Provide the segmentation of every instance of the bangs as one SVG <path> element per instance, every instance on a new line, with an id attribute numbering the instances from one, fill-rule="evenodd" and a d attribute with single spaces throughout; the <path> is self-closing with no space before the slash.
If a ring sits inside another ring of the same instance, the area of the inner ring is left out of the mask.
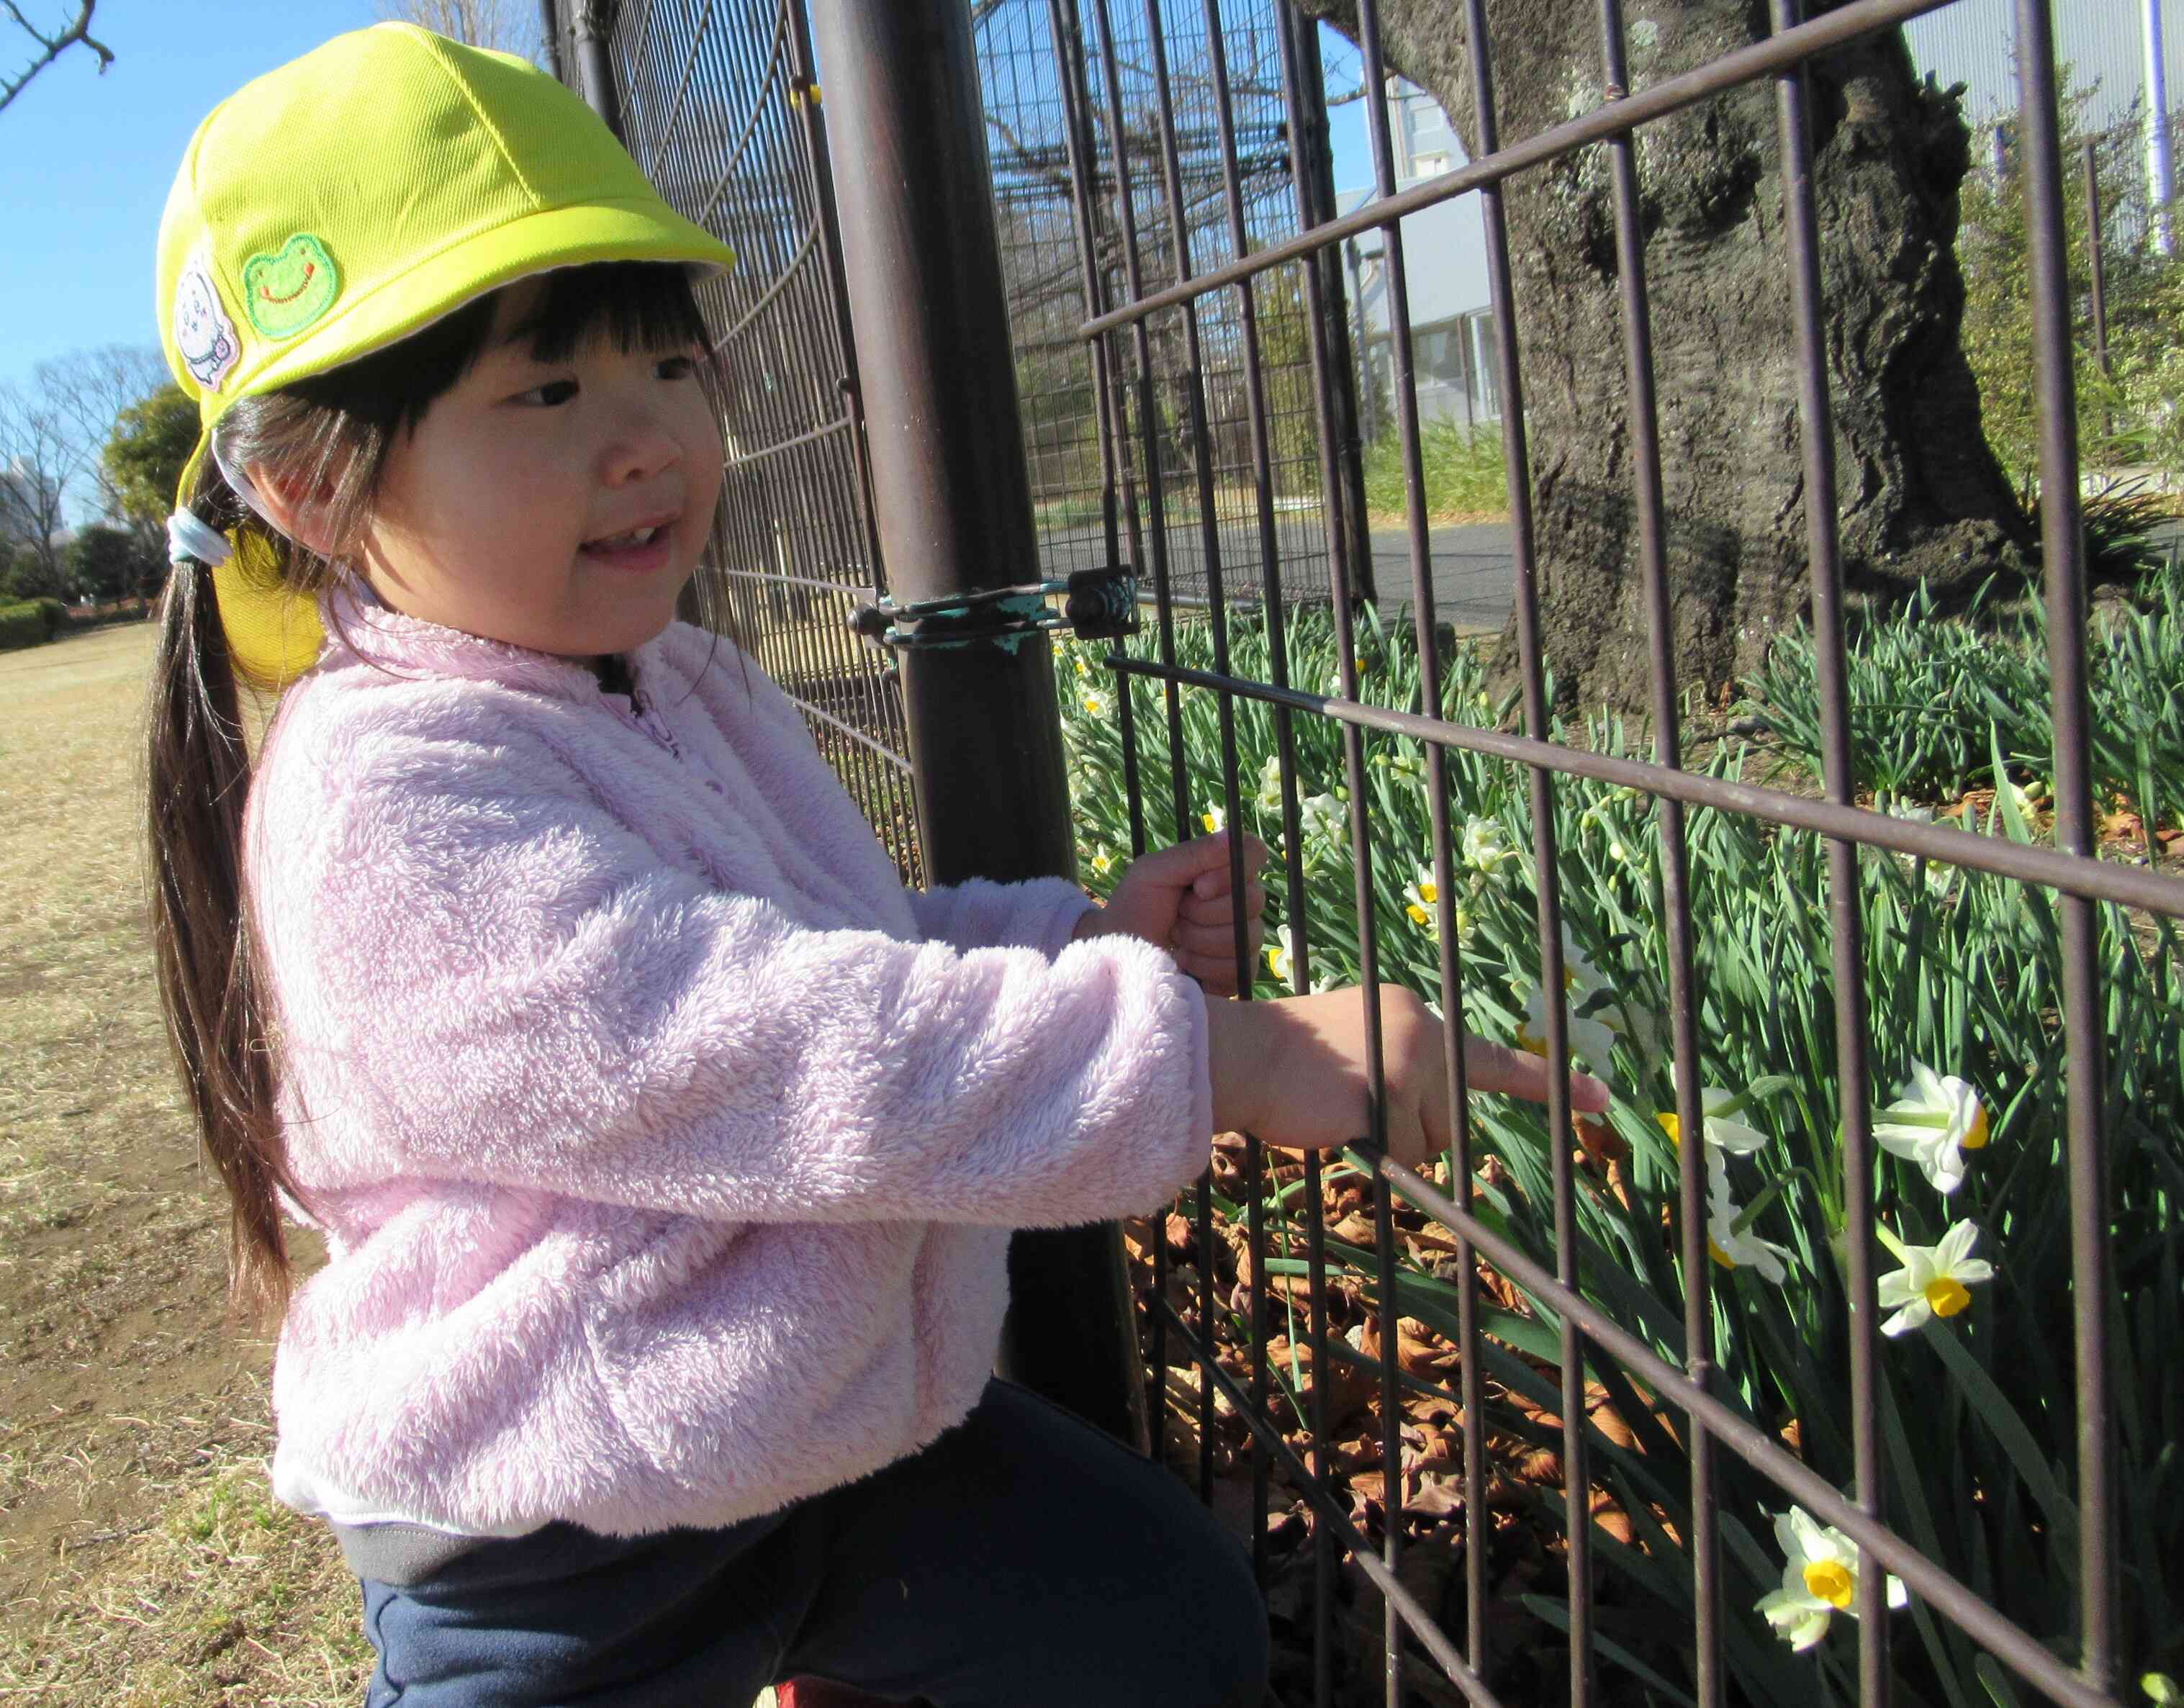
<path id="1" fill-rule="evenodd" d="M 536 360 L 560 362 L 595 341 L 604 341 L 622 353 L 674 351 L 710 342 L 685 266 L 677 263 L 610 262 L 552 270 L 540 275 L 544 285 L 531 313 L 506 335 L 511 342 L 526 342 Z M 471 301 L 393 345 L 285 389 L 309 403 L 331 409 L 388 435 L 412 431 L 434 403 L 462 379 L 487 348 L 503 288 Z"/>
<path id="2" fill-rule="evenodd" d="M 534 359 L 548 364 L 561 362 L 584 347 L 604 341 L 622 353 L 677 351 L 710 342 L 684 265 L 671 263 L 615 262 L 556 270 L 544 275 L 545 287 L 532 312 L 508 331 L 510 342 L 527 341 Z"/>

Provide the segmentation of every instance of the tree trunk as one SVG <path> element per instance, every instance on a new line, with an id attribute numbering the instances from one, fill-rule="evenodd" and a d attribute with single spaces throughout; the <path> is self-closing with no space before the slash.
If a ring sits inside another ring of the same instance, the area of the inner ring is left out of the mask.
<path id="1" fill-rule="evenodd" d="M 2025 518 L 1981 434 L 1978 392 L 1958 342 L 1965 293 L 1953 251 L 1969 143 L 1954 99 L 1918 81 L 1900 32 L 1889 30 L 1813 62 L 1810 68 L 1825 332 L 1847 587 L 1867 602 L 1896 601 L 1922 580 L 1947 604 L 1997 570 L 2021 574 L 2031 539 Z M 1719 688 L 1756 665 L 1772 636 L 1807 610 L 1808 588 L 1794 330 L 1772 80 L 1737 89 L 1638 131 L 1637 164 L 1652 314 L 1680 682 Z M 1504 184 L 1535 489 L 1545 649 L 1561 704 L 1645 704 L 1647 680 L 1609 159 L 1595 146 Z M 1596 0 L 1487 0 L 1502 142 L 1535 134 L 1604 100 Z M 1766 36 L 1763 0 L 1640 0 L 1628 20 L 1632 83 L 1644 88 Z M 1379 10 L 1388 63 L 1440 98 L 1461 136 L 1478 137 L 1460 0 L 1385 0 Z M 1303 0 L 1305 7 L 1355 34 L 1355 0 Z"/>

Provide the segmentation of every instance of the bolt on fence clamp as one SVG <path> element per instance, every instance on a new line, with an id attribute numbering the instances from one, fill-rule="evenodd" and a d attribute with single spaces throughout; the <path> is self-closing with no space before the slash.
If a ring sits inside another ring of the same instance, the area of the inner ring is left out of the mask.
<path id="1" fill-rule="evenodd" d="M 1136 578 L 1128 569 L 1112 566 L 1071 573 L 1064 579 L 991 588 L 899 604 L 883 594 L 852 611 L 847 624 L 854 632 L 876 643 L 899 648 L 942 648 L 991 643 L 1013 651 L 1028 636 L 1067 628 L 1078 640 L 1116 639 L 1138 631 Z M 1046 602 L 1052 595 L 1064 596 L 1064 609 L 1056 613 Z"/>

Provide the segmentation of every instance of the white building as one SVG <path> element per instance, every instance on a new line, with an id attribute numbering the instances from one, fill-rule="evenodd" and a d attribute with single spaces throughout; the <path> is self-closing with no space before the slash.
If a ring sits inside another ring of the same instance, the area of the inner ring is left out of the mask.
<path id="1" fill-rule="evenodd" d="M 1479 198 L 1467 194 L 1409 215 L 1400 225 L 1420 420 L 1474 424 L 1498 418 L 1499 405 L 1493 377 L 1493 328 Z M 1360 400 L 1368 440 L 1393 425 L 1376 417 L 1392 404 L 1393 386 L 1386 265 L 1382 234 L 1371 231 L 1345 245 L 1355 341 L 1368 381 Z M 1429 95 L 1400 79 L 1390 78 L 1386 98 L 1398 191 L 1463 164 L 1467 157 L 1440 108 Z M 1338 211 L 1348 213 L 1375 198 L 1369 188 L 1338 192 Z"/>

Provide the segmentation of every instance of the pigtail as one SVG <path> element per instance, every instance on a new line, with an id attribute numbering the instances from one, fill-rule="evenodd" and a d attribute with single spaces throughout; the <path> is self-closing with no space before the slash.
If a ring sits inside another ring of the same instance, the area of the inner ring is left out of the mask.
<path id="1" fill-rule="evenodd" d="M 207 566 L 192 559 L 175 565 L 162 600 L 150 705 L 148 793 L 151 928 L 169 1036 L 201 1145 L 221 1176 L 231 1201 L 231 1302 L 241 1315 L 276 1318 L 288 1297 L 290 1270 L 280 1200 L 298 1197 L 287 1171 L 275 1105 L 276 1065 L 266 1032 L 266 985 L 254 950 L 242 876 L 242 824 L 251 766 L 240 718 L 237 686 Z"/>

